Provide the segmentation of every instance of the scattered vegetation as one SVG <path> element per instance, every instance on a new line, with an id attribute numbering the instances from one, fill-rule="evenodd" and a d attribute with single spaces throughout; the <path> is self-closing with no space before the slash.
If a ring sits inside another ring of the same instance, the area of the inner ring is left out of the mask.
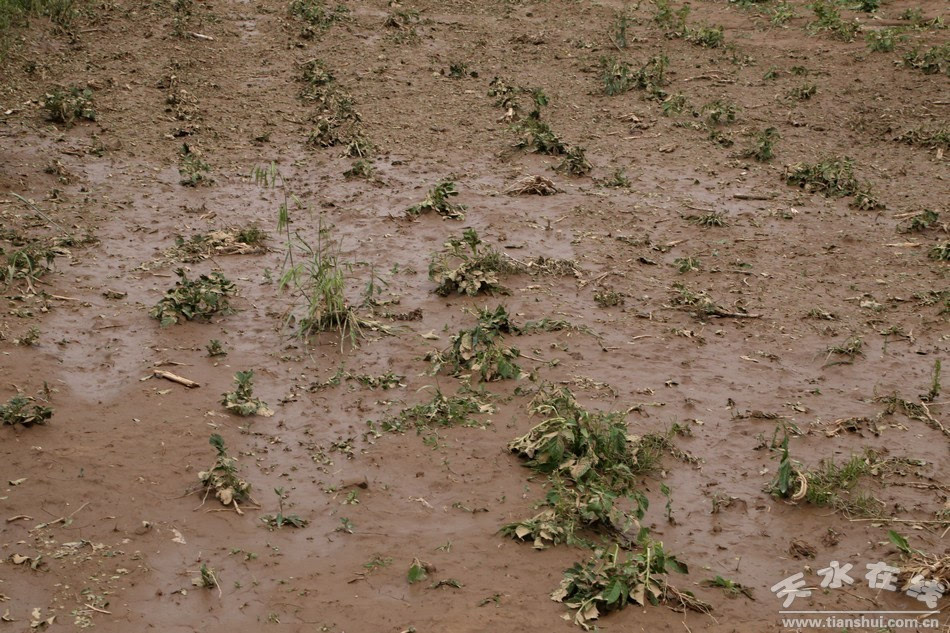
<path id="1" fill-rule="evenodd" d="M 830 157 L 813 164 L 797 163 L 786 168 L 785 179 L 788 184 L 798 186 L 810 192 L 817 192 L 827 197 L 856 196 L 853 205 L 862 210 L 867 210 L 883 208 L 883 204 L 872 195 L 867 185 L 862 186 L 854 175 L 854 161 L 847 157 Z"/>
<path id="2" fill-rule="evenodd" d="M 781 138 L 776 128 L 770 127 L 754 134 L 752 146 L 743 153 L 743 156 L 753 158 L 759 162 L 769 162 L 774 156 L 774 148 L 776 141 Z"/>
<path id="3" fill-rule="evenodd" d="M 761 315 L 749 313 L 742 308 L 735 310 L 728 310 L 714 301 L 705 291 L 697 292 L 680 283 L 674 283 L 673 288 L 675 293 L 671 303 L 675 306 L 691 309 L 694 315 L 701 319 L 710 317 L 733 318 L 757 318 Z"/>
<path id="4" fill-rule="evenodd" d="M 899 29 L 892 27 L 887 27 L 874 31 L 870 31 L 864 36 L 869 49 L 874 52 L 892 52 L 897 44 L 906 40 L 906 36 L 902 35 Z"/>
<path id="5" fill-rule="evenodd" d="M 849 43 L 854 40 L 860 28 L 859 24 L 855 21 L 844 21 L 841 17 L 839 8 L 830 0 L 815 0 L 810 6 L 815 15 L 815 20 L 809 24 L 809 28 L 813 33 L 822 32 L 828 32 L 835 38 Z"/>
<path id="6" fill-rule="evenodd" d="M 239 371 L 235 375 L 235 390 L 223 394 L 221 402 L 226 409 L 241 416 L 249 416 L 258 415 L 268 417 L 274 414 L 263 401 L 253 396 L 253 370 Z"/>
<path id="7" fill-rule="evenodd" d="M 933 246 L 928 253 L 929 258 L 938 261 L 950 261 L 950 241 L 944 241 Z"/>
<path id="8" fill-rule="evenodd" d="M 227 351 L 224 349 L 223 345 L 219 340 L 215 339 L 211 339 L 206 346 L 206 350 L 209 357 L 222 356 L 227 355 Z"/>
<path id="9" fill-rule="evenodd" d="M 228 314 L 233 312 L 230 301 L 235 291 L 235 285 L 220 272 L 213 272 L 208 275 L 201 274 L 197 279 L 190 280 L 183 269 L 179 269 L 175 271 L 179 278 L 175 286 L 167 291 L 164 296 L 150 312 L 150 316 L 160 321 L 162 328 L 182 321 L 201 320 L 206 321 L 218 314 Z"/>
<path id="10" fill-rule="evenodd" d="M 942 73 L 950 76 L 950 41 L 941 45 L 935 46 L 923 51 L 917 48 L 905 54 L 903 58 L 905 66 L 914 68 L 926 74 L 933 74 Z"/>
<path id="11" fill-rule="evenodd" d="M 478 426 L 478 422 L 471 416 L 492 411 L 492 407 L 480 400 L 471 393 L 463 389 L 454 396 L 447 396 L 437 390 L 431 401 L 404 409 L 397 415 L 382 421 L 381 428 L 385 431 L 405 432 L 409 428 L 416 428 L 417 434 L 435 428 Z"/>
<path id="12" fill-rule="evenodd" d="M 35 398 L 19 395 L 19 394 L 9 399 L 6 403 L 0 406 L 0 425 L 6 426 L 19 424 L 25 427 L 29 427 L 35 424 L 44 425 L 53 416 L 53 408 L 36 403 Z"/>
<path id="13" fill-rule="evenodd" d="M 193 187 L 210 182 L 209 176 L 210 170 L 210 165 L 202 159 L 196 151 L 186 143 L 181 146 L 179 153 L 179 173 L 181 177 L 180 184 Z"/>
<path id="14" fill-rule="evenodd" d="M 584 148 L 577 146 L 570 146 L 567 150 L 562 161 L 556 168 L 557 171 L 566 173 L 577 176 L 586 175 L 591 171 L 592 167 L 591 163 L 587 160 Z"/>
<path id="15" fill-rule="evenodd" d="M 306 527 L 309 522 L 296 514 L 283 514 L 283 503 L 286 499 L 288 495 L 282 487 L 273 489 L 278 499 L 278 513 L 261 516 L 261 520 L 264 524 L 273 529 L 280 529 L 286 526 L 297 528 L 301 528 Z"/>
<path id="16" fill-rule="evenodd" d="M 203 233 L 197 233 L 188 238 L 179 235 L 175 237 L 175 246 L 165 251 L 165 257 L 191 263 L 201 261 L 218 255 L 237 255 L 262 253 L 266 251 L 267 233 L 254 225 L 242 228 L 231 228 Z"/>
<path id="17" fill-rule="evenodd" d="M 311 38 L 317 36 L 347 15 L 348 10 L 344 5 L 339 4 L 332 8 L 328 8 L 322 0 L 293 0 L 290 5 L 290 13 L 306 22 L 301 35 L 306 38 Z"/>

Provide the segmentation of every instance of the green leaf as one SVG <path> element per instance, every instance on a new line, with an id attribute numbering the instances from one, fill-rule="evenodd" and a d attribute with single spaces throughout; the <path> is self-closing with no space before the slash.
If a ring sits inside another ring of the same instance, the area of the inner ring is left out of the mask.
<path id="1" fill-rule="evenodd" d="M 888 530 L 888 539 L 902 552 L 906 554 L 910 554 L 914 551 L 909 545 L 907 539 L 893 530 Z"/>
<path id="2" fill-rule="evenodd" d="M 410 585 L 427 578 L 427 572 L 424 564 L 417 558 L 413 560 L 407 574 L 407 579 Z"/>

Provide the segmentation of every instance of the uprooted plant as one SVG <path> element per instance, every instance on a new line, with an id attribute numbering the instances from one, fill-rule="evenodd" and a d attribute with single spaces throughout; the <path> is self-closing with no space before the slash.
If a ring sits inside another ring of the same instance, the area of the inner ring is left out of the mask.
<path id="1" fill-rule="evenodd" d="M 454 180 L 445 179 L 429 190 L 424 200 L 420 203 L 409 207 L 406 211 L 406 216 L 415 217 L 433 211 L 445 218 L 460 220 L 464 219 L 466 206 L 451 202 L 450 198 L 458 195 Z"/>
<path id="2" fill-rule="evenodd" d="M 205 471 L 199 472 L 198 477 L 204 492 L 204 501 L 211 492 L 225 506 L 233 506 L 239 514 L 243 514 L 238 503 L 254 502 L 250 495 L 251 485 L 239 476 L 237 466 L 237 460 L 228 454 L 222 437 L 218 434 L 211 434 L 209 442 L 215 449 L 217 454 L 212 467 Z"/>
<path id="3" fill-rule="evenodd" d="M 560 586 L 551 596 L 552 600 L 564 603 L 573 613 L 572 621 L 586 630 L 590 630 L 592 621 L 609 612 L 621 610 L 630 604 L 641 605 L 665 603 L 676 609 L 688 608 L 705 613 L 711 612 L 711 605 L 695 597 L 691 592 L 678 590 L 668 582 L 667 575 L 672 572 L 688 574 L 688 567 L 671 554 L 665 551 L 661 542 L 652 540 L 645 531 L 639 540 L 641 548 L 639 552 L 622 556 L 620 547 L 616 544 L 605 549 L 599 549 L 584 563 L 579 562 L 565 571 Z"/>
<path id="4" fill-rule="evenodd" d="M 179 235 L 175 236 L 175 245 L 164 252 L 165 258 L 176 259 L 189 263 L 201 261 L 219 255 L 238 255 L 263 253 L 267 250 L 265 245 L 267 238 L 266 232 L 254 225 L 241 228 L 235 227 L 212 231 L 205 233 L 197 233 L 188 238 Z"/>
<path id="5" fill-rule="evenodd" d="M 239 371 L 235 374 L 235 389 L 222 395 L 221 403 L 229 410 L 241 416 L 250 416 L 257 415 L 269 418 L 273 413 L 262 400 L 253 396 L 253 370 Z"/>
<path id="6" fill-rule="evenodd" d="M 199 320 L 206 321 L 218 314 L 228 314 L 233 312 L 230 301 L 235 291 L 235 285 L 220 272 L 213 272 L 209 275 L 202 274 L 196 279 L 189 279 L 183 269 L 179 269 L 175 271 L 179 278 L 175 286 L 167 291 L 164 296 L 150 311 L 150 316 L 160 321 L 162 328 L 183 321 Z"/>
<path id="7" fill-rule="evenodd" d="M 503 345 L 504 335 L 517 334 L 521 331 L 510 319 L 505 307 L 498 305 L 494 311 L 487 309 L 479 309 L 476 324 L 473 328 L 462 330 L 452 337 L 450 345 L 444 350 L 427 354 L 426 359 L 433 363 L 432 372 L 437 373 L 444 367 L 448 367 L 453 375 L 460 375 L 464 370 L 478 375 L 483 382 L 521 377 L 521 370 L 513 360 L 520 356 L 519 349 Z"/>
<path id="8" fill-rule="evenodd" d="M 463 231 L 461 239 L 452 236 L 445 244 L 446 249 L 432 257 L 429 266 L 429 279 L 437 283 L 434 292 L 439 295 L 462 294 L 474 296 L 480 293 L 507 293 L 507 289 L 500 284 L 499 276 L 512 271 L 511 263 L 493 247 L 484 245 L 474 229 L 468 228 Z"/>

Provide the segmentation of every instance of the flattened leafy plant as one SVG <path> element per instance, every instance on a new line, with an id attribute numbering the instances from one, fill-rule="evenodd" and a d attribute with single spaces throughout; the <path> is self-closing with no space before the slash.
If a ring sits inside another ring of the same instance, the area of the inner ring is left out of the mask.
<path id="1" fill-rule="evenodd" d="M 519 349 L 503 345 L 504 335 L 517 334 L 521 331 L 511 320 L 505 308 L 499 305 L 495 310 L 480 309 L 477 316 L 477 323 L 473 328 L 462 330 L 453 336 L 449 347 L 439 352 L 432 352 L 425 357 L 433 363 L 433 374 L 448 366 L 453 375 L 460 375 L 464 370 L 478 375 L 483 382 L 521 377 L 521 370 L 513 360 L 520 356 Z"/>
<path id="2" fill-rule="evenodd" d="M 507 294 L 507 290 L 499 283 L 498 276 L 511 271 L 511 266 L 501 254 L 491 246 L 485 246 L 474 229 L 468 228 L 463 231 L 461 239 L 454 237 L 445 242 L 446 249 L 432 257 L 429 267 L 429 279 L 437 283 L 434 292 L 441 296 L 460 294 L 472 296 L 482 293 L 494 294 L 496 292 Z"/>
<path id="3" fill-rule="evenodd" d="M 228 410 L 241 416 L 250 416 L 257 415 L 269 418 L 273 413 L 262 400 L 253 396 L 253 370 L 239 371 L 235 374 L 235 391 L 226 392 L 222 397 L 222 403 Z"/>
<path id="4" fill-rule="evenodd" d="M 452 179 L 445 179 L 432 188 L 421 203 L 409 207 L 406 211 L 407 216 L 414 217 L 430 212 L 435 212 L 444 218 L 462 220 L 465 216 L 466 206 L 451 202 L 450 198 L 458 195 L 455 183 Z"/>
<path id="5" fill-rule="evenodd" d="M 202 274 L 196 279 L 190 280 L 183 269 L 179 269 L 175 271 L 179 278 L 174 287 L 166 291 L 165 295 L 151 311 L 150 316 L 160 321 L 162 328 L 182 321 L 201 320 L 206 321 L 217 314 L 228 314 L 233 312 L 230 301 L 235 292 L 235 285 L 222 274 L 214 271 L 209 275 Z"/>
<path id="6" fill-rule="evenodd" d="M 20 395 L 16 395 L 0 407 L 0 425 L 14 425 L 19 424 L 26 427 L 36 424 L 43 425 L 53 416 L 53 409 L 36 403 L 34 398 Z"/>

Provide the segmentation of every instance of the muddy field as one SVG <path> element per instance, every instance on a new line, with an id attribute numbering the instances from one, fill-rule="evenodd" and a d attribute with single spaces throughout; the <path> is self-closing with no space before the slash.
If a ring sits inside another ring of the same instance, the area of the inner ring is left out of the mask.
<path id="1" fill-rule="evenodd" d="M 691 4 L 598 2 L 461 2 L 163 1 L 76 3 L 67 14 L 32 15 L 7 27 L 0 64 L 0 196 L 3 308 L 0 318 L 0 485 L 0 629 L 194 630 L 347 632 L 581 630 L 573 609 L 550 599 L 571 566 L 614 551 L 637 572 L 589 594 L 602 616 L 585 624 L 615 631 L 811 631 L 782 621 L 781 610 L 914 612 L 921 625 L 831 630 L 920 630 L 948 600 L 928 604 L 904 593 L 916 562 L 932 562 L 924 580 L 947 579 L 950 506 L 948 398 L 938 376 L 950 345 L 947 4 L 934 0 L 843 3 L 697 1 Z M 554 418 L 621 434 L 611 450 L 531 464 L 525 445 Z M 866 565 L 882 561 L 901 569 L 895 590 L 871 586 Z M 785 607 L 773 587 L 798 573 L 810 594 Z M 854 564 L 852 585 L 820 584 L 831 561 Z M 658 604 L 635 604 L 637 581 L 656 591 Z M 253 370 L 252 395 L 235 388 L 236 373 Z M 688 566 L 688 575 L 659 564 L 663 550 Z M 175 289 L 178 269 L 199 286 Z"/>

